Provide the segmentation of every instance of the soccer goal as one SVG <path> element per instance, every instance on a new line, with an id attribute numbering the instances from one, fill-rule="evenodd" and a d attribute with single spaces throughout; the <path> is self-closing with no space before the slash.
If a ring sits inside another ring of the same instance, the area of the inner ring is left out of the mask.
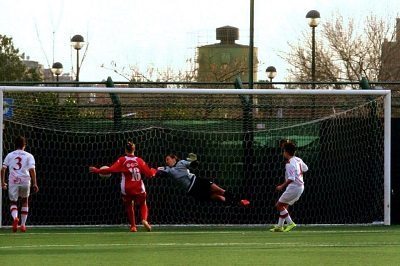
<path id="1" fill-rule="evenodd" d="M 391 96 L 388 90 L 348 90 L 204 89 L 69 87 L 0 87 L 3 133 L 0 138 L 2 157 L 14 149 L 13 140 L 18 135 L 26 136 L 28 142 L 27 149 L 36 159 L 39 193 L 31 195 L 29 225 L 118 225 L 127 223 L 120 195 L 118 174 L 106 180 L 88 172 L 88 166 L 110 165 L 122 154 L 124 141 L 131 140 L 136 144 L 136 154 L 153 167 L 164 165 L 164 156 L 172 152 L 184 159 L 190 152 L 196 153 L 200 164 L 193 172 L 198 176 L 210 178 L 218 185 L 251 200 L 250 208 L 229 207 L 213 202 L 198 202 L 187 196 L 168 178 L 145 179 L 149 209 L 149 221 L 155 225 L 218 224 L 273 224 L 276 219 L 275 203 L 280 194 L 273 190 L 284 179 L 284 163 L 279 142 L 283 139 L 294 142 L 298 148 L 297 153 L 311 168 L 305 175 L 305 191 L 301 198 L 291 209 L 291 214 L 298 224 L 364 224 L 379 223 L 390 224 L 390 136 Z M 7 192 L 3 190 L 1 198 L 1 225 L 11 225 Z"/>

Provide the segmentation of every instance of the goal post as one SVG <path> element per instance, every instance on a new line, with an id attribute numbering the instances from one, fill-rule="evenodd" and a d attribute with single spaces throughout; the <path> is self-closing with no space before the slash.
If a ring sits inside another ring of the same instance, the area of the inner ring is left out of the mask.
<path id="1" fill-rule="evenodd" d="M 311 168 L 305 176 L 305 192 L 292 209 L 296 222 L 304 224 L 365 224 L 380 222 L 390 226 L 391 90 L 348 90 L 246 89 L 170 88 L 42 87 L 0 86 L 1 123 L 3 131 L 0 137 L 1 161 L 13 148 L 13 140 L 18 134 L 27 137 L 27 149 L 36 159 L 40 192 L 32 196 L 29 223 L 33 225 L 110 225 L 127 223 L 119 194 L 117 174 L 105 181 L 88 172 L 88 165 L 110 165 L 123 151 L 123 144 L 128 138 L 137 144 L 137 154 L 153 167 L 163 166 L 165 154 L 174 153 L 183 158 L 192 151 L 198 155 L 200 165 L 194 174 L 211 179 L 220 186 L 250 199 L 253 204 L 250 208 L 229 208 L 217 203 L 200 203 L 189 198 L 175 186 L 172 180 L 153 178 L 145 181 L 150 209 L 149 220 L 155 224 L 269 224 L 275 222 L 276 213 L 273 207 L 279 195 L 274 190 L 275 185 L 283 179 L 283 159 L 278 143 L 280 139 L 288 139 L 296 143 L 299 155 Z M 7 190 L 0 193 L 0 226 L 11 225 Z M 249 109 L 244 98 L 250 96 L 253 100 Z M 119 116 L 113 115 L 117 109 Z"/>

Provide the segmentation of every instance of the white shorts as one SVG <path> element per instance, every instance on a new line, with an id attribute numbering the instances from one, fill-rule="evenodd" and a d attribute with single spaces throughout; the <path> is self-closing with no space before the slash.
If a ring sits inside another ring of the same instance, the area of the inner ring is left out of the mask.
<path id="1" fill-rule="evenodd" d="M 287 187 L 287 188 L 283 194 L 281 196 L 278 201 L 282 203 L 286 203 L 287 204 L 292 205 L 299 199 L 302 194 L 304 190 L 304 186 L 289 186 L 291 187 Z"/>
<path id="2" fill-rule="evenodd" d="M 10 201 L 17 201 L 19 197 L 24 198 L 28 198 L 30 194 L 30 183 L 26 184 L 9 184 L 8 191 Z"/>

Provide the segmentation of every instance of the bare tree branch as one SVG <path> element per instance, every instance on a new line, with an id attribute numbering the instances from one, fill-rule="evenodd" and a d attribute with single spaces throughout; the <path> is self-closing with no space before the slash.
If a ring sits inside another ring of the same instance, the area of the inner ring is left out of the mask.
<path id="1" fill-rule="evenodd" d="M 320 28 L 316 44 L 316 77 L 317 81 L 358 81 L 363 75 L 371 80 L 377 80 L 384 76 L 385 69 L 382 69 L 382 63 L 393 55 L 393 51 L 385 54 L 386 58 L 382 58 L 382 52 L 384 44 L 384 40 L 388 38 L 393 39 L 395 35 L 393 27 L 390 27 L 388 22 L 373 15 L 368 16 L 365 20 L 362 26 L 356 25 L 353 19 L 345 21 L 341 15 L 336 14 L 331 19 L 320 25 Z M 311 81 L 311 39 L 310 32 L 306 33 L 303 32 L 298 40 L 296 44 L 292 43 L 288 43 L 289 47 L 289 52 L 282 52 L 281 57 L 290 65 L 288 78 L 292 81 Z M 400 68 L 396 76 L 400 78 Z M 388 49 L 390 50 L 390 43 L 387 43 Z"/>

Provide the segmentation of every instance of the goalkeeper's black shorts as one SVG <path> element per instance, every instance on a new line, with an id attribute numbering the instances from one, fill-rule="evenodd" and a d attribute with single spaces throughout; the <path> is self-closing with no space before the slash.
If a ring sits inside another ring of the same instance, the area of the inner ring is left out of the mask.
<path id="1" fill-rule="evenodd" d="M 188 192 L 188 196 L 189 195 L 199 200 L 210 200 L 211 194 L 211 187 L 212 183 L 210 180 L 203 178 L 195 177 L 194 183 L 193 184 L 191 188 Z"/>

